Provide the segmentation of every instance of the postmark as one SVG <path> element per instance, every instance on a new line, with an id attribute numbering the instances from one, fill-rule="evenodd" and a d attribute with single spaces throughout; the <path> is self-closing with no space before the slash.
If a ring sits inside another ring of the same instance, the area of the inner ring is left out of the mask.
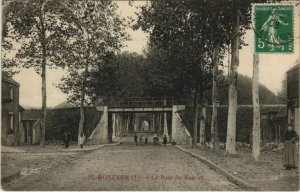
<path id="1" fill-rule="evenodd" d="M 258 54 L 263 53 L 294 53 L 294 23 L 293 19 L 294 15 L 294 6 L 289 4 L 253 4 L 252 11 L 253 9 L 253 19 L 254 41 L 254 52 Z"/>

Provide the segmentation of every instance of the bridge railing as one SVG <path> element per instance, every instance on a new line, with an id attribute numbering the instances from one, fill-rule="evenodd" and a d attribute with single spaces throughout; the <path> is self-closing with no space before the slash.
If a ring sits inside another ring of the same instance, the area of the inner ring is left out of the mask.
<path id="1" fill-rule="evenodd" d="M 145 97 L 143 98 L 123 98 L 123 99 L 118 101 L 110 102 L 110 107 L 171 107 L 173 104 L 173 99 L 171 98 L 160 98 L 150 97 L 145 98 Z"/>

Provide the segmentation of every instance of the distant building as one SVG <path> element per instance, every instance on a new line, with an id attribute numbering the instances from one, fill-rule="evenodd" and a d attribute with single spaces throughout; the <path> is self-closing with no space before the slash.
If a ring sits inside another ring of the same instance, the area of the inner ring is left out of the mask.
<path id="1" fill-rule="evenodd" d="M 22 144 L 23 136 L 23 129 L 21 121 L 22 119 L 22 111 L 25 111 L 24 110 L 19 104 L 19 88 L 20 84 L 18 83 L 10 77 L 2 77 L 2 88 L 1 86 L 2 94 L 2 99 L 1 108 L 2 112 L 1 127 L 1 144 L 10 146 L 13 145 L 17 145 Z"/>
<path id="2" fill-rule="evenodd" d="M 35 110 L 28 110 L 24 112 L 22 118 L 22 122 L 24 126 L 24 143 L 29 144 L 39 144 L 40 140 L 41 121 L 41 110 L 37 109 Z"/>
<path id="3" fill-rule="evenodd" d="M 300 64 L 297 64 L 289 70 L 287 72 L 287 105 L 288 119 L 288 123 L 291 123 L 294 127 L 295 130 L 299 135 L 300 131 L 300 127 L 299 120 L 300 122 L 299 115 L 300 117 L 299 108 L 299 94 L 300 88 L 299 90 L 300 83 L 299 85 L 300 71 Z"/>

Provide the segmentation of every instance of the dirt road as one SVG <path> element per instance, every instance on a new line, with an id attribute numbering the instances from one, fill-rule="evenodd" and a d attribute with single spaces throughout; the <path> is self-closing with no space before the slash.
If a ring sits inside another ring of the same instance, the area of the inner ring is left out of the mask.
<path id="1" fill-rule="evenodd" d="M 106 147 L 81 156 L 79 156 L 48 171 L 28 178 L 20 178 L 4 186 L 4 189 L 11 190 L 177 190 L 239 190 L 240 188 L 228 181 L 225 177 L 218 174 L 196 159 L 186 154 L 174 147 L 169 146 L 165 147 L 161 146 L 143 146 L 121 145 L 119 146 Z"/>

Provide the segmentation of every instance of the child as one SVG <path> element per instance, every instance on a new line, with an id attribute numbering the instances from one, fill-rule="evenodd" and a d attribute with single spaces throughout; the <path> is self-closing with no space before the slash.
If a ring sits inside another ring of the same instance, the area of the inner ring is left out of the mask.
<path id="1" fill-rule="evenodd" d="M 138 145 L 138 137 L 135 133 L 134 137 L 134 141 L 136 146 Z"/>
<path id="2" fill-rule="evenodd" d="M 140 145 L 143 145 L 143 140 L 142 135 L 139 140 Z"/>
<path id="3" fill-rule="evenodd" d="M 172 141 L 172 146 L 175 146 L 176 144 L 175 140 Z"/>
<path id="4" fill-rule="evenodd" d="M 166 135 L 164 135 L 163 142 L 163 143 L 166 147 L 167 141 L 167 139 Z"/>

